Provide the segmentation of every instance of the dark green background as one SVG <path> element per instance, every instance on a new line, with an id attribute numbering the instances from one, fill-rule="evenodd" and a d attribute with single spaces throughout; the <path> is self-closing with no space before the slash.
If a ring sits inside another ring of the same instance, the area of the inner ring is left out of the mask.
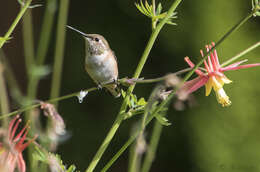
<path id="1" fill-rule="evenodd" d="M 242 172 L 246 171 L 255 172 L 260 171 L 260 138 L 259 134 L 260 116 L 259 68 L 254 68 L 225 73 L 234 82 L 224 87 L 232 102 L 232 106 L 223 109 L 216 101 L 214 93 L 205 98 L 204 87 L 195 93 L 197 106 L 180 112 L 174 110 L 171 105 L 168 117 L 172 125 L 163 129 L 162 135 L 155 160 L 151 171 L 156 172 L 172 171 L 187 172 L 212 172 L 227 171 Z M 144 68 L 141 76 L 147 78 L 153 78 L 188 67 L 182 59 L 188 55 L 195 63 L 199 60 L 199 51 L 207 43 L 218 40 L 237 22 L 250 12 L 251 6 L 251 0 L 217 0 L 213 1 L 203 0 L 192 1 L 184 0 L 177 9 L 178 15 L 177 26 L 165 26 L 159 36 Z M 120 77 L 132 76 L 149 37 L 151 29 L 150 20 L 142 15 L 134 6 L 134 1 L 127 0 L 93 1 L 74 0 L 70 2 L 68 24 L 88 33 L 98 33 L 103 35 L 108 41 L 111 47 L 115 52 L 118 59 Z M 115 99 L 104 91 L 92 92 L 85 98 L 83 103 L 79 104 L 76 98 L 60 101 L 59 110 L 67 125 L 67 129 L 71 134 L 71 138 L 60 145 L 58 152 L 66 164 L 75 164 L 82 172 L 91 160 L 113 122 L 119 109 L 122 99 Z M 84 40 L 77 34 L 69 30 L 66 34 L 66 44 L 60 95 L 64 95 L 94 86 L 96 86 L 84 70 Z M 236 32 L 231 35 L 218 49 L 220 61 L 228 59 L 258 41 L 260 37 L 260 18 L 252 18 Z M 22 37 L 20 24 L 12 35 L 13 39 L 4 46 L 4 50 L 11 64 L 24 91 L 28 82 L 25 76 Z M 97 168 L 100 169 L 114 154 L 128 138 L 132 127 L 139 119 L 133 118 L 123 123 Z M 15 1 L 2 1 L 0 8 L 1 13 L 0 20 L 0 30 L 1 36 L 5 33 L 19 10 L 19 4 Z M 33 9 L 35 41 L 38 41 L 44 7 Z M 39 84 L 38 99 L 48 99 L 50 88 L 50 75 Z M 112 167 L 110 171 L 126 171 L 128 160 L 127 151 Z M 138 85 L 134 91 L 139 96 L 148 97 L 154 85 Z M 48 65 L 53 65 L 53 59 L 56 29 L 54 27 L 47 60 Z M 260 61 L 260 48 L 244 56 L 252 63 Z M 162 4 L 165 10 L 171 4 L 171 0 L 162 0 Z M 33 1 L 45 5 L 44 1 Z M 150 131 L 148 126 L 147 139 L 150 135 Z"/>

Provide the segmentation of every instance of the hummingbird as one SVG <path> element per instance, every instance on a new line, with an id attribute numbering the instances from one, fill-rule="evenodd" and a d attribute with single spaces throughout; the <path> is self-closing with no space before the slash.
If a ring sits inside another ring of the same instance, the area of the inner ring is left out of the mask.
<path id="1" fill-rule="evenodd" d="M 85 55 L 85 69 L 90 76 L 100 88 L 101 84 L 112 82 L 116 82 L 118 78 L 118 68 L 117 61 L 116 57 L 114 53 L 111 49 L 107 41 L 102 35 L 96 34 L 87 34 L 80 31 L 72 27 L 67 25 L 68 28 L 82 35 L 85 41 L 86 54 Z M 114 97 L 118 97 L 121 95 L 120 90 L 119 88 L 118 90 L 117 83 L 106 86 L 105 86 Z"/>

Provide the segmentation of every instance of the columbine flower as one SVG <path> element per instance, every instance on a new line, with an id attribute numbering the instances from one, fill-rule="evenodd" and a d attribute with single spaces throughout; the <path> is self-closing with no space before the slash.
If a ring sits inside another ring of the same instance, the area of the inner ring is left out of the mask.
<path id="1" fill-rule="evenodd" d="M 227 78 L 224 74 L 225 71 L 234 70 L 251 67 L 260 66 L 260 63 L 243 65 L 239 65 L 241 64 L 247 61 L 248 60 L 243 60 L 232 64 L 227 66 L 228 67 L 221 67 L 221 66 L 218 59 L 217 52 L 214 48 L 214 51 L 209 54 L 211 55 L 208 55 L 208 61 L 204 60 L 204 64 L 205 66 L 206 72 L 202 72 L 199 68 L 194 72 L 199 76 L 194 79 L 186 82 L 183 86 L 181 90 L 185 90 L 189 94 L 195 91 L 204 85 L 205 85 L 206 89 L 206 96 L 208 96 L 213 88 L 216 94 L 217 101 L 223 106 L 229 106 L 231 103 L 223 88 L 223 85 L 231 83 L 232 81 Z M 195 66 L 189 58 L 190 57 L 185 57 L 185 60 L 192 69 Z M 206 45 L 206 49 L 208 53 L 210 49 L 216 45 L 213 41 L 211 45 Z M 201 56 L 203 57 L 204 55 L 202 50 L 200 50 Z"/>
<path id="2" fill-rule="evenodd" d="M 32 139 L 31 139 L 26 142 L 25 143 L 26 137 L 28 133 L 28 124 L 18 133 L 16 134 L 18 126 L 21 121 L 21 120 L 18 115 L 10 122 L 9 127 L 6 136 L 6 143 L 4 143 L 0 142 L 0 171 L 3 172 L 14 172 L 17 166 L 19 172 L 25 172 L 26 170 L 26 166 L 23 157 L 22 153 L 26 147 L 28 147 L 29 144 L 35 140 L 37 136 L 36 136 Z"/>

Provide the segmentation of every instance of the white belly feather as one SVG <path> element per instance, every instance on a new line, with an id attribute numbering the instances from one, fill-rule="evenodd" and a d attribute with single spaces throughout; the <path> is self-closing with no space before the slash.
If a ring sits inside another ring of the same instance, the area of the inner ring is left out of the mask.
<path id="1" fill-rule="evenodd" d="M 97 84 L 105 82 L 109 82 L 114 80 L 117 79 L 118 75 L 117 70 L 117 66 L 116 62 L 114 58 L 107 58 L 105 57 L 109 54 L 107 52 L 101 55 L 91 56 L 87 55 L 85 63 L 86 63 L 85 67 L 87 72 L 88 72 L 91 77 Z"/>

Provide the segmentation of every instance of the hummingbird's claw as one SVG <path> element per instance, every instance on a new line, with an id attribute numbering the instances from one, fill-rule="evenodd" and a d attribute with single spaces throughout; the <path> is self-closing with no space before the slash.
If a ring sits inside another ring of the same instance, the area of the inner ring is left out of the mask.
<path id="1" fill-rule="evenodd" d="M 121 84 L 120 83 L 118 77 L 117 79 L 113 79 L 113 83 L 115 83 L 117 85 Z"/>

